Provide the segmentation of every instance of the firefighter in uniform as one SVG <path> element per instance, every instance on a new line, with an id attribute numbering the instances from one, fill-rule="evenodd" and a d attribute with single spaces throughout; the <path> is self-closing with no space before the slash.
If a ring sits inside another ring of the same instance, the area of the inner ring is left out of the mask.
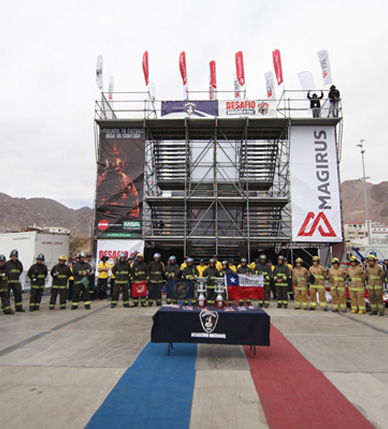
<path id="1" fill-rule="evenodd" d="M 176 262 L 176 257 L 173 255 L 171 255 L 168 260 L 168 263 L 165 270 L 165 273 L 167 281 L 170 279 L 179 279 L 181 274 L 180 268 L 178 264 Z M 171 298 L 167 298 L 167 304 L 169 304 L 173 303 L 173 300 Z M 176 300 L 174 300 L 174 304 L 175 302 L 176 304 Z"/>
<path id="2" fill-rule="evenodd" d="M 72 306 L 71 307 L 72 310 L 76 310 L 79 305 L 80 294 L 82 293 L 83 300 L 85 309 L 90 309 L 90 300 L 88 279 L 92 269 L 90 265 L 85 261 L 85 256 L 83 252 L 78 254 L 78 260 L 73 266 L 74 283 L 73 290 Z"/>
<path id="3" fill-rule="evenodd" d="M 67 284 L 69 279 L 72 275 L 70 268 L 65 264 L 67 259 L 66 255 L 61 255 L 58 260 L 59 263 L 52 268 L 51 273 L 52 278 L 53 278 L 51 290 L 51 295 L 49 307 L 50 310 L 54 310 L 58 293 L 59 291 L 60 299 L 60 309 L 65 311 L 66 307 L 66 300 Z"/>
<path id="4" fill-rule="evenodd" d="M 182 279 L 186 279 L 192 281 L 194 284 L 199 276 L 197 268 L 194 266 L 194 262 L 193 258 L 189 257 L 186 260 L 186 265 L 182 271 L 181 270 L 181 275 Z M 186 305 L 188 304 L 188 300 L 183 301 Z"/>
<path id="5" fill-rule="evenodd" d="M 369 293 L 369 297 L 371 309 L 370 315 L 377 315 L 377 311 L 380 317 L 384 315 L 385 305 L 383 298 L 383 282 L 385 277 L 385 273 L 382 267 L 378 263 L 377 258 L 373 255 L 368 256 L 368 264 L 366 267 L 365 271 L 367 283 L 367 288 Z"/>
<path id="6" fill-rule="evenodd" d="M 251 269 L 247 264 L 247 260 L 246 258 L 242 258 L 239 266 L 236 271 L 237 274 L 243 274 L 248 275 L 252 274 L 252 270 Z M 240 299 L 239 301 L 239 305 L 242 306 L 245 304 L 245 300 L 244 299 Z M 247 299 L 246 301 L 246 305 L 250 306 L 251 304 L 251 299 Z"/>
<path id="7" fill-rule="evenodd" d="M 233 260 L 229 260 L 228 265 L 231 270 L 235 273 L 237 272 L 237 269 L 235 265 L 234 266 L 234 262 Z"/>
<path id="8" fill-rule="evenodd" d="M 184 256 L 184 262 L 181 263 L 180 268 L 180 269 L 182 273 L 184 269 L 187 265 L 187 262 L 188 256 Z"/>
<path id="9" fill-rule="evenodd" d="M 28 270 L 27 274 L 31 281 L 30 292 L 29 311 L 36 311 L 40 310 L 40 305 L 43 292 L 44 291 L 45 281 L 48 273 L 47 266 L 43 263 L 45 259 L 44 255 L 41 252 L 37 257 L 37 263 L 33 264 Z"/>
<path id="10" fill-rule="evenodd" d="M 290 272 L 288 266 L 284 264 L 284 256 L 280 255 L 278 258 L 278 263 L 275 268 L 273 272 L 273 276 L 276 290 L 277 302 L 277 308 L 281 308 L 283 306 L 286 310 L 288 306 L 288 279 Z"/>
<path id="11" fill-rule="evenodd" d="M 350 266 L 348 270 L 349 282 L 349 293 L 351 300 L 351 313 L 365 314 L 366 310 L 365 295 L 365 280 L 366 278 L 364 270 L 361 268 L 356 257 L 352 256 L 350 258 Z"/>
<path id="12" fill-rule="evenodd" d="M 221 272 L 222 266 L 222 265 L 221 261 L 218 260 L 218 256 L 216 255 L 214 255 L 213 258 L 215 261 L 215 265 L 219 272 L 220 270 Z"/>
<path id="13" fill-rule="evenodd" d="M 272 272 L 271 268 L 267 263 L 267 259 L 266 255 L 262 254 L 259 258 L 259 262 L 256 264 L 255 262 L 255 267 L 254 274 L 259 275 L 263 275 L 264 279 L 264 300 L 259 300 L 259 306 L 262 307 L 268 308 L 270 304 L 270 296 L 271 288 L 270 283 Z"/>
<path id="14" fill-rule="evenodd" d="M 346 289 L 345 282 L 347 278 L 347 274 L 346 270 L 340 267 L 340 262 L 338 258 L 333 258 L 332 263 L 332 267 L 329 271 L 329 279 L 331 291 L 332 300 L 333 312 L 337 312 L 340 310 L 345 313 L 347 312 L 346 305 Z"/>
<path id="15" fill-rule="evenodd" d="M 317 256 L 313 256 L 313 265 L 309 268 L 310 298 L 310 310 L 315 310 L 317 305 L 317 298 L 316 294 L 318 293 L 319 296 L 320 306 L 324 311 L 328 311 L 328 305 L 326 299 L 325 280 L 327 276 L 327 272 L 325 268 L 320 264 L 320 258 Z"/>
<path id="16" fill-rule="evenodd" d="M 131 271 L 132 291 L 136 287 L 136 283 L 143 282 L 147 281 L 147 265 L 143 258 L 143 254 L 138 253 L 134 262 L 132 266 Z M 135 302 L 135 298 L 132 298 L 132 307 L 136 307 L 140 301 L 141 306 L 144 307 L 146 306 L 146 296 L 140 296 Z"/>
<path id="17" fill-rule="evenodd" d="M 302 308 L 305 310 L 308 310 L 308 296 L 307 292 L 308 288 L 308 280 L 309 276 L 308 271 L 305 267 L 302 266 L 303 260 L 300 258 L 296 258 L 296 265 L 293 271 L 293 280 L 295 287 L 295 292 L 294 296 L 295 304 L 295 310 L 298 310 Z"/>
<path id="18" fill-rule="evenodd" d="M 198 275 L 199 277 L 203 277 L 203 274 L 204 270 L 208 267 L 205 265 L 205 261 L 206 260 L 202 259 L 201 258 L 200 263 L 197 267 Z M 221 268 L 222 270 L 222 266 L 221 264 Z"/>
<path id="19" fill-rule="evenodd" d="M 8 270 L 6 266 L 6 259 L 5 255 L 0 255 L 0 297 L 3 310 L 4 314 L 14 314 L 11 308 L 10 304 L 10 300 L 8 280 Z"/>
<path id="20" fill-rule="evenodd" d="M 160 253 L 155 253 L 153 256 L 153 261 L 149 263 L 148 268 L 148 275 L 147 277 L 149 293 L 148 300 L 148 305 L 150 308 L 153 304 L 153 302 L 155 299 L 157 307 L 162 305 L 162 295 L 161 297 L 162 288 L 165 277 L 164 266 L 160 259 L 161 259 Z"/>
<path id="21" fill-rule="evenodd" d="M 225 277 L 225 275 L 230 274 L 234 274 L 233 270 L 228 266 L 228 261 L 224 260 L 221 265 L 221 269 L 219 272 L 220 277 Z M 234 300 L 230 299 L 228 300 L 229 306 L 233 306 L 234 304 Z M 225 302 L 227 299 L 227 290 L 225 290 L 224 296 Z"/>
<path id="22" fill-rule="evenodd" d="M 129 309 L 129 287 L 130 275 L 131 269 L 130 264 L 127 260 L 126 253 L 122 252 L 117 263 L 112 267 L 112 272 L 115 276 L 115 280 L 112 298 L 111 303 L 111 308 L 115 308 L 118 302 L 119 298 L 120 292 L 122 293 L 123 306 Z"/>
<path id="23" fill-rule="evenodd" d="M 216 262 L 214 259 L 210 259 L 209 262 L 209 266 L 205 269 L 203 273 L 203 277 L 207 278 L 206 291 L 208 304 L 213 305 L 216 297 L 215 288 L 215 278 L 220 277 L 220 273 L 216 267 Z"/>
<path id="24" fill-rule="evenodd" d="M 10 260 L 6 261 L 6 266 L 8 270 L 8 282 L 9 292 L 13 291 L 15 304 L 15 310 L 18 312 L 24 312 L 22 304 L 22 287 L 20 281 L 20 277 L 23 271 L 23 266 L 21 262 L 18 258 L 18 250 L 13 249 L 10 254 Z"/>

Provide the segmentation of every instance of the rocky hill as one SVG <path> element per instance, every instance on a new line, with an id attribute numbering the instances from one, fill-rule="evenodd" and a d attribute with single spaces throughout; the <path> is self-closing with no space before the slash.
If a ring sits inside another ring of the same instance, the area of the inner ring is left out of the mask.
<path id="1" fill-rule="evenodd" d="M 21 229 L 35 224 L 40 227 L 45 227 L 52 226 L 69 228 L 74 236 L 83 237 L 89 237 L 93 211 L 90 207 L 85 207 L 75 210 L 67 207 L 54 200 L 45 198 L 16 198 L 0 192 L 0 232 L 15 231 L 20 231 Z"/>
<path id="2" fill-rule="evenodd" d="M 18 231 L 24 228 L 35 224 L 41 227 L 53 226 L 69 228 L 73 236 L 84 238 L 90 237 L 90 227 L 92 220 L 93 212 L 91 208 L 85 207 L 75 210 L 67 207 L 54 200 L 45 198 L 15 198 L 0 192 L 0 232 L 13 231 Z M 344 223 L 362 223 L 366 220 L 363 189 L 363 183 L 358 180 L 349 180 L 341 184 Z M 388 181 L 377 184 L 367 183 L 368 198 L 370 218 L 374 221 L 388 224 Z"/>
<path id="3" fill-rule="evenodd" d="M 359 180 L 350 180 L 342 183 L 341 185 L 343 212 L 343 217 L 344 223 L 362 223 L 366 220 L 363 182 Z M 388 181 L 377 184 L 372 184 L 367 182 L 367 187 L 369 214 L 370 219 L 375 222 L 379 222 L 384 224 L 388 224 Z"/>

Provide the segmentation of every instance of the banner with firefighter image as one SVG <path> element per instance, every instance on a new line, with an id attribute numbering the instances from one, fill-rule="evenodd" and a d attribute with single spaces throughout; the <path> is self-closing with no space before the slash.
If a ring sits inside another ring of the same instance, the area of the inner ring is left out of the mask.
<path id="1" fill-rule="evenodd" d="M 141 237 L 142 227 L 142 210 L 145 149 L 144 129 L 122 128 L 101 128 L 98 162 L 95 221 L 95 238 L 134 238 Z"/>

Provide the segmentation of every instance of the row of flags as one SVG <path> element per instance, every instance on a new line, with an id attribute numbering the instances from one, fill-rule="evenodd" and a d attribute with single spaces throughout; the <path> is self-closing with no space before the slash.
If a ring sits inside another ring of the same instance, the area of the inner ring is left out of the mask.
<path id="1" fill-rule="evenodd" d="M 236 70 L 234 74 L 234 99 L 239 100 L 246 97 L 245 78 L 243 52 L 240 51 L 235 54 L 235 64 Z M 324 86 L 332 84 L 332 77 L 328 51 L 326 50 L 321 50 L 317 52 L 318 58 L 321 68 Z M 188 100 L 188 77 L 186 61 L 186 55 L 183 50 L 179 56 L 179 68 L 183 84 L 183 90 L 184 98 Z M 276 80 L 278 86 L 284 82 L 282 64 L 280 51 L 277 49 L 272 52 L 273 64 Z M 209 78 L 209 99 L 213 101 L 216 97 L 217 82 L 216 75 L 216 62 L 213 60 L 209 62 L 210 71 Z M 142 65 L 145 83 L 151 94 L 155 99 L 155 88 L 154 84 L 150 83 L 149 74 L 149 62 L 148 51 L 145 51 L 142 58 Z M 315 90 L 315 85 L 311 71 L 305 71 L 297 74 L 302 90 Z M 275 99 L 275 81 L 273 71 L 264 72 L 267 99 Z M 103 91 L 103 58 L 100 54 L 97 59 L 96 80 L 98 88 Z M 114 78 L 110 75 L 108 93 L 109 101 L 113 101 L 114 83 Z"/>

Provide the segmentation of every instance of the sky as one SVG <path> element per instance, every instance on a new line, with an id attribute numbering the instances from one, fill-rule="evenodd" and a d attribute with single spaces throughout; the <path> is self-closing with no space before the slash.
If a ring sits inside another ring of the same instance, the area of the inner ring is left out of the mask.
<path id="1" fill-rule="evenodd" d="M 62 2 L 37 0 L 33 1 L 13 1 L 0 4 L 2 23 L 0 27 L 1 66 L 0 73 L 0 143 L 1 147 L 0 192 L 17 197 L 43 197 L 52 198 L 70 207 L 93 206 L 96 175 L 94 131 L 94 102 L 101 96 L 95 80 L 97 56 L 101 54 L 104 59 L 104 85 L 107 90 L 109 74 L 115 78 L 115 91 L 141 91 L 145 89 L 141 63 L 143 52 L 148 49 L 151 81 L 156 82 L 156 99 L 182 99 L 182 85 L 178 65 L 179 53 L 184 50 L 186 54 L 190 90 L 208 90 L 209 60 L 216 60 L 218 89 L 233 90 L 234 56 L 240 49 L 244 54 L 247 98 L 263 98 L 265 93 L 264 73 L 272 69 L 272 51 L 277 48 L 281 52 L 286 89 L 300 89 L 297 73 L 307 70 L 312 72 L 317 88 L 323 84 L 316 52 L 325 48 L 329 52 L 334 83 L 341 92 L 344 112 L 344 133 L 341 169 L 341 181 L 362 177 L 361 155 L 357 143 L 364 138 L 366 170 L 370 182 L 377 183 L 387 180 L 388 143 L 385 132 L 388 92 L 386 81 L 388 58 L 386 54 L 388 1 L 293 1 L 231 0 L 117 1 L 82 0 Z"/>

